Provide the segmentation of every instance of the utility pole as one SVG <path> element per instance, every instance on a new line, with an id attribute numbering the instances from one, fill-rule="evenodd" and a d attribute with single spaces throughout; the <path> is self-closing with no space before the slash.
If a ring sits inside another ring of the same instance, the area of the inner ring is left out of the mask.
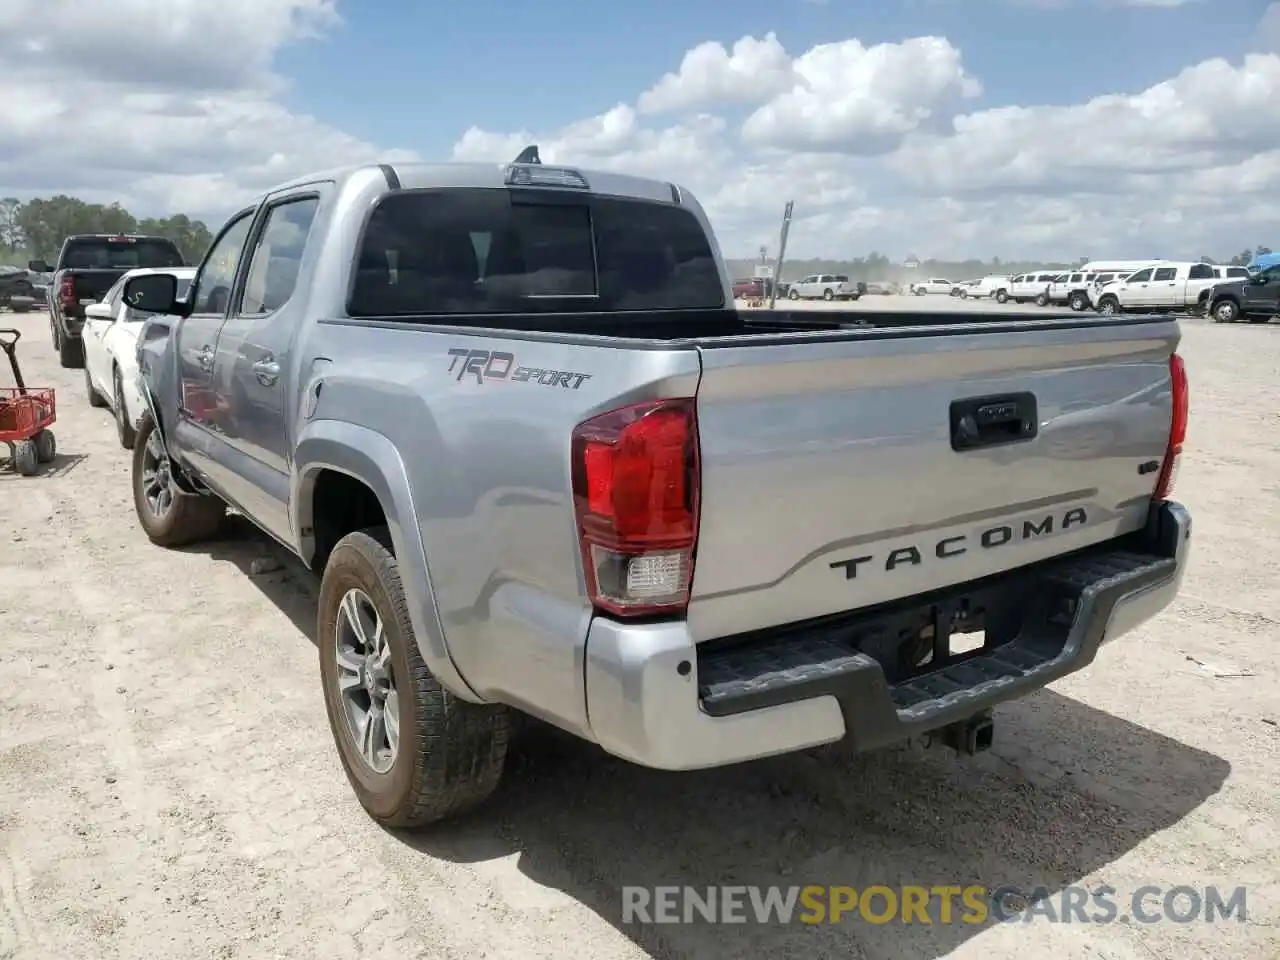
<path id="1" fill-rule="evenodd" d="M 779 249 L 773 273 L 769 309 L 774 309 L 779 281 L 781 276 L 781 270 L 784 260 L 787 240 L 792 219 L 794 200 L 789 200 L 785 206 L 780 235 Z"/>

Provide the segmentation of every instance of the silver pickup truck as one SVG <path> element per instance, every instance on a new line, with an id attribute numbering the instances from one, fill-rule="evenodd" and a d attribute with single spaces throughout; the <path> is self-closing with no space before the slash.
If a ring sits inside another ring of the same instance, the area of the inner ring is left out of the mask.
<path id="1" fill-rule="evenodd" d="M 368 165 L 288 182 L 235 214 L 220 231 L 183 300 L 167 273 L 127 282 L 125 301 L 152 314 L 139 337 L 140 382 L 147 405 L 133 454 L 136 513 L 150 540 L 169 547 L 215 536 L 227 505 L 244 514 L 321 576 L 317 635 L 324 698 L 337 747 L 359 801 L 378 822 L 404 826 L 439 820 L 485 800 L 500 780 L 514 716 L 536 716 L 635 763 L 677 771 L 712 767 L 841 741 L 865 750 L 921 737 L 971 753 L 991 744 L 994 707 L 1089 665 L 1101 646 L 1161 611 L 1176 595 L 1188 557 L 1190 516 L 1169 497 L 1186 427 L 1188 395 L 1176 321 L 1168 317 L 735 310 L 718 245 L 699 202 L 677 184 L 519 161 L 513 164 Z"/>

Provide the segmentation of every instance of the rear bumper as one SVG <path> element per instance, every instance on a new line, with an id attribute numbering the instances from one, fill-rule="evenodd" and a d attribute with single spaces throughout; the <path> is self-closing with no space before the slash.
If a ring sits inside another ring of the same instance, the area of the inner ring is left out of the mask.
<path id="1" fill-rule="evenodd" d="M 850 621 L 809 625 L 765 639 L 696 646 L 682 623 L 630 625 L 596 617 L 588 635 L 585 670 L 588 713 L 594 738 L 608 752 L 648 767 L 677 770 L 713 767 L 819 746 L 848 738 L 858 751 L 889 745 L 960 721 L 1000 703 L 1021 697 L 1091 663 L 1100 647 L 1156 615 L 1175 599 L 1190 555 L 1191 518 L 1181 504 L 1166 502 L 1154 505 L 1143 534 L 1013 574 L 1019 592 L 1047 599 L 1032 606 L 1012 640 L 965 661 L 892 685 L 876 660 L 840 642 L 851 629 Z"/>

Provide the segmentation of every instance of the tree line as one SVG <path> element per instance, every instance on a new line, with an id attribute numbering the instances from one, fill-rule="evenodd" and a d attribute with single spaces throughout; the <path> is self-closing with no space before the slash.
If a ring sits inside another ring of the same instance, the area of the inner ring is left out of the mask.
<path id="1" fill-rule="evenodd" d="M 0 199 L 0 261 L 24 266 L 29 259 L 55 260 L 66 237 L 73 234 L 141 234 L 159 236 L 172 240 L 182 252 L 188 263 L 198 263 L 211 243 L 212 235 L 207 225 L 184 214 L 139 219 L 118 203 L 104 204 L 87 202 L 76 197 L 61 195 L 24 201 L 11 197 Z"/>
<path id="2" fill-rule="evenodd" d="M 189 263 L 198 263 L 213 240 L 207 224 L 179 213 L 168 217 L 139 219 L 118 203 L 98 204 L 63 194 L 24 201 L 12 197 L 0 199 L 0 261 L 24 265 L 28 259 L 55 260 L 66 236 L 81 233 L 139 233 L 166 237 L 176 243 Z M 856 280 L 896 280 L 927 275 L 957 280 L 970 279 L 992 274 L 1009 275 L 1031 271 L 1067 271 L 1092 259 L 1084 256 L 1071 262 L 1050 262 L 1031 260 L 973 259 L 954 261 L 908 257 L 904 263 L 897 263 L 878 251 L 847 259 L 789 259 L 783 266 L 783 278 L 794 280 L 815 273 L 845 274 Z M 730 259 L 727 266 L 735 278 L 752 276 L 761 262 L 771 264 L 767 250 L 762 250 L 762 259 Z M 1256 256 L 1272 252 L 1268 247 L 1258 246 L 1222 260 L 1201 256 L 1202 262 L 1246 265 Z"/>

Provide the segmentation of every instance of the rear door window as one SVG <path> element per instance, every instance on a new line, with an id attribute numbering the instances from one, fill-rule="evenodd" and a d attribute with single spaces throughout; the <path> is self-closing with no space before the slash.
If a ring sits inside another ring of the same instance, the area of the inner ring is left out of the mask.
<path id="1" fill-rule="evenodd" d="M 68 269 L 107 269 L 170 268 L 184 265 L 184 259 L 176 245 L 169 241 L 158 238 L 136 238 L 126 237 L 87 237 L 74 239 L 69 242 L 62 256 L 62 267 Z"/>
<path id="2" fill-rule="evenodd" d="M 409 191 L 387 195 L 372 212 L 361 243 L 348 308 L 353 316 L 383 316 L 714 309 L 725 306 L 719 268 L 700 223 L 687 209 L 655 202 L 548 192 L 477 188 L 441 191 Z"/>

